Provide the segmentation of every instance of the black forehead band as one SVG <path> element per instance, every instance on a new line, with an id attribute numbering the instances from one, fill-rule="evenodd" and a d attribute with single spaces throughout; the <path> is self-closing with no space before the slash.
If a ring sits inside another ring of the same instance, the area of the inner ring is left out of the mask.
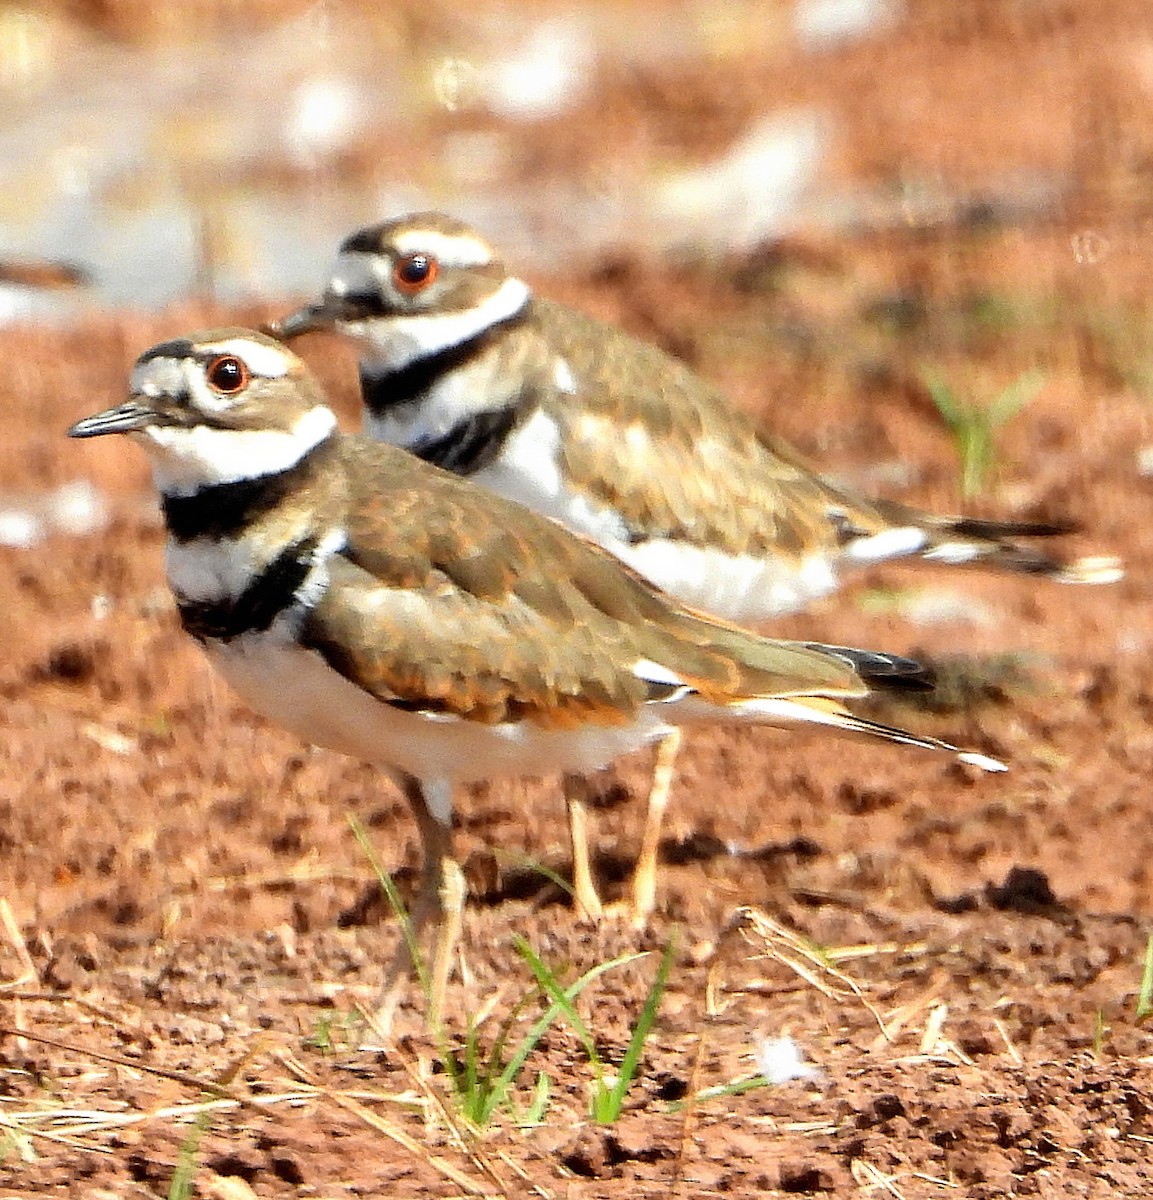
<path id="1" fill-rule="evenodd" d="M 340 246 L 340 253 L 348 253 L 357 252 L 375 254 L 381 252 L 383 226 L 375 226 L 361 230 L 347 238 Z"/>
<path id="2" fill-rule="evenodd" d="M 174 339 L 155 345 L 138 358 L 137 363 L 142 364 L 157 358 L 173 358 L 178 359 L 191 358 L 202 364 L 207 364 L 220 357 L 221 352 L 218 348 L 200 349 L 188 339 Z M 259 378 L 266 378 L 252 368 L 246 362 L 245 364 L 252 376 Z"/>
<path id="3" fill-rule="evenodd" d="M 181 359 L 195 356 L 196 352 L 194 344 L 186 339 L 174 339 L 154 346 L 139 357 L 137 363 L 143 363 L 158 358 L 164 357 Z"/>

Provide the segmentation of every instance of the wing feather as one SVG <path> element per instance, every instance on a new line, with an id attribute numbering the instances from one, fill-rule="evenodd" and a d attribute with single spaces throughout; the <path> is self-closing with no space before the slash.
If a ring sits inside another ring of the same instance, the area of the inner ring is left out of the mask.
<path id="1" fill-rule="evenodd" d="M 641 660 L 655 664 L 703 697 L 722 706 L 751 698 L 808 695 L 848 698 L 867 694 L 870 656 L 822 646 L 766 639 L 682 608 L 606 552 L 550 521 L 388 446 L 346 438 L 349 485 L 373 499 L 350 506 L 345 549 L 330 561 L 330 586 L 310 615 L 304 635 L 338 670 L 383 700 L 488 722 L 528 718 L 543 724 L 630 721 L 641 704 L 668 698 L 668 680 L 640 678 L 634 667 Z M 887 664 L 906 661 L 874 656 Z"/>
<path id="2" fill-rule="evenodd" d="M 813 554 L 864 562 L 917 555 L 955 565 L 983 566 L 1073 583 L 1108 583 L 1123 576 L 1123 565 L 1110 555 L 1071 560 L 1022 543 L 1020 539 L 1049 538 L 1071 532 L 1069 522 L 997 521 L 930 514 L 898 502 L 867 498 L 826 478 L 800 454 L 734 406 L 720 392 L 661 349 L 569 309 L 538 299 L 533 307 L 549 345 L 559 349 L 581 383 L 581 404 L 573 405 L 568 395 L 542 388 L 537 397 L 561 427 L 565 468 L 571 479 L 595 502 L 614 505 L 635 541 L 666 538 L 737 555 L 771 556 L 799 562 Z"/>

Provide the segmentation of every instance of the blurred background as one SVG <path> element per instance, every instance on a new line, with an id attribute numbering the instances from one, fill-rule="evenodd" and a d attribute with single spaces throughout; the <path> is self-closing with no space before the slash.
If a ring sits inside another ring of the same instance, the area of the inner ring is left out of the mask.
<path id="1" fill-rule="evenodd" d="M 817 0 L 665 4 L 483 3 L 479 5 L 231 0 L 152 3 L 112 2 L 0 7 L 0 84 L 3 100 L 0 248 L 13 259 L 44 260 L 109 303 L 153 306 L 197 288 L 224 299 L 313 287 L 343 233 L 370 220 L 418 208 L 446 208 L 476 223 L 529 266 L 570 266 L 619 247 L 652 252 L 756 245 L 806 219 L 841 224 L 861 202 L 834 185 L 829 162 L 845 132 L 834 108 L 810 89 L 832 51 L 877 36 L 901 20 L 895 0 Z"/>
<path id="2" fill-rule="evenodd" d="M 1087 450 L 1045 407 L 1097 409 L 1123 394 L 1145 398 L 1153 378 L 1148 332 L 1153 150 L 1153 16 L 1144 0 L 576 0 L 363 3 L 349 0 L 76 0 L 0 6 L 0 322 L 65 323 L 111 309 L 152 312 L 190 301 L 276 312 L 320 286 L 339 241 L 357 227 L 407 211 L 435 207 L 472 222 L 540 289 L 618 321 L 685 358 L 749 407 L 785 398 L 772 423 L 829 467 L 844 449 L 871 462 L 850 481 L 878 491 L 934 481 L 907 464 L 929 457 L 922 426 L 951 438 L 958 465 L 945 505 L 972 501 L 997 482 L 1001 510 L 1058 512 L 1071 494 L 1066 473 L 1045 478 L 1048 449 Z M 1145 417 L 1127 430 L 1131 470 L 1153 474 Z M 1016 481 L 1000 470 L 996 448 L 1029 428 Z M 906 413 L 895 431 L 870 417 L 885 402 Z M 841 401 L 851 415 L 827 426 L 813 418 Z M 1032 423 L 1012 420 L 1032 404 Z"/>
<path id="3" fill-rule="evenodd" d="M 67 0 L 59 3 L 0 5 L 0 251 L 10 292 L 0 312 L 59 311 L 79 299 L 151 308 L 193 291 L 226 300 L 312 289 L 343 234 L 372 220 L 427 206 L 452 211 L 480 227 L 525 269 L 566 272 L 623 252 L 658 258 L 761 252 L 782 236 L 972 237 L 1008 226 L 1061 229 L 1062 266 L 1070 270 L 1143 257 L 1153 153 L 1153 18 L 1140 0 L 640 0 L 480 0 L 467 6 L 433 0 L 369 3 L 344 0 Z M 911 316 L 896 297 L 892 319 Z"/>

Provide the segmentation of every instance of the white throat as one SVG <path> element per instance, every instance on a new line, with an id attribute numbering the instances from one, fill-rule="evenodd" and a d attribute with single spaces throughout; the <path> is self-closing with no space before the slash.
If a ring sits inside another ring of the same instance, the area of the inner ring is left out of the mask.
<path id="1" fill-rule="evenodd" d="M 530 298 L 530 290 L 523 281 L 511 276 L 493 293 L 477 305 L 464 311 L 440 313 L 432 312 L 346 322 L 341 323 L 342 331 L 357 339 L 361 346 L 363 360 L 389 372 L 399 370 L 416 361 L 466 341 L 520 311 Z"/>
<path id="2" fill-rule="evenodd" d="M 192 495 L 204 487 L 277 474 L 294 466 L 336 429 L 336 417 L 328 407 L 319 405 L 303 413 L 289 430 L 241 430 L 199 425 L 191 427 L 151 426 L 132 435 L 142 445 L 149 457 L 156 486 L 162 494 L 172 497 Z"/>

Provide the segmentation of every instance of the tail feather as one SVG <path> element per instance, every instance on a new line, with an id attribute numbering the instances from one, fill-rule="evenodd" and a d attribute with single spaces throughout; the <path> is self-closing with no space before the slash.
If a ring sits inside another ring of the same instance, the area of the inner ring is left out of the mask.
<path id="1" fill-rule="evenodd" d="M 932 672 L 922 664 L 909 658 L 893 654 L 814 642 L 806 642 L 806 648 L 831 655 L 850 665 L 872 689 L 892 691 L 930 691 L 934 685 Z"/>
<path id="2" fill-rule="evenodd" d="M 927 560 L 942 562 L 949 565 L 985 567 L 1049 579 L 1059 583 L 1093 585 L 1113 583 L 1124 577 L 1124 569 L 1119 559 L 1112 556 L 1090 556 L 1066 561 L 1055 558 L 1033 548 L 1008 541 L 942 540 L 930 542 L 921 555 Z"/>
<path id="3" fill-rule="evenodd" d="M 821 697 L 763 698 L 743 700 L 728 707 L 734 716 L 755 722 L 785 727 L 817 725 L 829 728 L 845 736 L 874 739 L 950 755 L 958 760 L 988 772 L 1003 772 L 1008 769 L 1005 763 L 979 752 L 960 748 L 948 742 L 863 718 L 849 711 L 836 701 Z M 710 715 L 700 714 L 703 719 L 716 719 L 716 712 L 713 708 Z"/>
<path id="4" fill-rule="evenodd" d="M 991 519 L 962 517 L 938 518 L 956 536 L 988 541 L 1022 538 L 1042 538 L 1067 535 L 1079 531 L 1079 525 L 1072 521 L 1062 521 L 1056 520 L 1047 522 L 1005 521 Z"/>
<path id="5" fill-rule="evenodd" d="M 1075 531 L 1075 524 L 1067 522 L 1012 522 L 963 517 L 944 517 L 926 514 L 892 501 L 875 504 L 878 513 L 889 523 L 887 528 L 872 531 L 858 530 L 858 536 L 846 545 L 847 556 L 864 563 L 913 556 L 953 566 L 972 566 L 1040 577 L 1063 583 L 1096 585 L 1116 582 L 1125 575 L 1120 559 L 1112 556 L 1091 556 L 1067 560 L 1022 543 L 1018 539 L 1055 537 Z M 850 519 L 850 529 L 858 524 Z"/>

